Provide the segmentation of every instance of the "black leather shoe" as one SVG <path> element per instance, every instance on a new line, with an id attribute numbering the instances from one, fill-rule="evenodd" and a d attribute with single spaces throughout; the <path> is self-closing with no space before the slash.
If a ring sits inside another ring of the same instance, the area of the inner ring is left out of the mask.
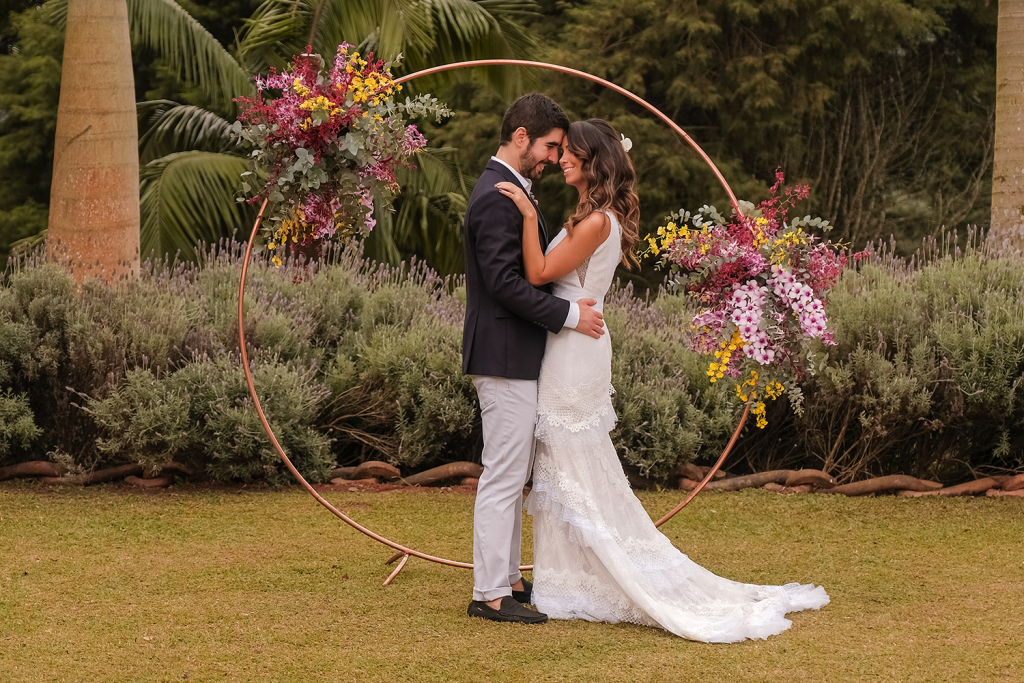
<path id="1" fill-rule="evenodd" d="M 521 591 L 512 590 L 512 598 L 518 602 L 524 604 L 532 604 L 532 592 L 533 584 L 524 578 L 522 578 L 523 590 Z"/>
<path id="2" fill-rule="evenodd" d="M 468 615 L 472 617 L 479 617 L 493 621 L 530 624 L 544 624 L 548 619 L 547 615 L 529 609 L 519 603 L 510 596 L 504 596 L 501 601 L 499 610 L 492 608 L 482 601 L 471 601 L 467 611 Z"/>

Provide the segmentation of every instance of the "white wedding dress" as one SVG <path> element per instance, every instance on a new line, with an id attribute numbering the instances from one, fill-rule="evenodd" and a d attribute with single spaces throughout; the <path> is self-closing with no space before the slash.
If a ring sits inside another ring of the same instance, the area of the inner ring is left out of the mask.
<path id="1" fill-rule="evenodd" d="M 793 583 L 777 587 L 745 584 L 722 578 L 694 563 L 659 532 L 629 486 L 609 434 L 616 420 L 611 400 L 611 339 L 607 333 L 598 340 L 575 332 L 549 334 L 538 385 L 537 447 L 532 489 L 525 506 L 533 518 L 534 552 L 534 605 L 551 618 L 631 623 L 660 627 L 685 638 L 708 642 L 730 642 L 769 637 L 791 626 L 785 613 L 822 607 L 830 601 L 823 588 Z M 554 283 L 554 295 L 572 301 L 588 296 L 602 303 L 620 257 L 620 226 L 611 212 L 611 234 L 584 265 Z M 552 242 L 549 251 L 564 237 L 564 230 Z"/>

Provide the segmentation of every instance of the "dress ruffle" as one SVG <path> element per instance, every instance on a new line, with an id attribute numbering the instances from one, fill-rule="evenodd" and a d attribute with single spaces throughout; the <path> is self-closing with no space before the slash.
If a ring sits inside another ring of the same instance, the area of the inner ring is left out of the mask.
<path id="1" fill-rule="evenodd" d="M 747 639 L 762 639 L 790 628 L 787 612 L 820 608 L 830 601 L 823 588 L 795 583 L 778 586 L 744 584 L 721 578 L 693 562 L 658 531 L 630 489 L 617 459 L 613 466 L 581 441 L 572 446 L 556 438 L 557 445 L 540 444 L 532 489 L 525 506 L 534 519 L 534 604 L 551 618 L 633 623 L 663 628 L 683 637 L 704 642 L 735 642 Z M 577 462 L 585 457 L 587 473 L 582 476 L 575 466 L 563 469 L 554 465 L 552 451 Z M 604 451 L 614 453 L 609 436 L 604 432 Z M 596 434 L 596 430 L 586 430 L 587 437 Z"/>

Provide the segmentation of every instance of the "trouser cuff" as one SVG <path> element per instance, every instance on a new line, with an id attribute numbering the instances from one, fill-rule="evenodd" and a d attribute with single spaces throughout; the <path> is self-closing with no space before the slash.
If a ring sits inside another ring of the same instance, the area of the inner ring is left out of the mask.
<path id="1" fill-rule="evenodd" d="M 482 591 L 474 588 L 473 593 L 473 599 L 477 601 L 488 602 L 507 596 L 511 596 L 512 591 L 510 587 L 506 586 L 507 587 L 496 588 Z"/>

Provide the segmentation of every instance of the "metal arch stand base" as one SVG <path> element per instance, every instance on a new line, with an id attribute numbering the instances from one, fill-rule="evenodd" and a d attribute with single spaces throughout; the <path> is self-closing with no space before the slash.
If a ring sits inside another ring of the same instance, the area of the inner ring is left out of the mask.
<path id="1" fill-rule="evenodd" d="M 389 585 L 392 581 L 401 571 L 405 566 L 409 559 L 410 555 L 404 552 L 398 552 L 387 561 L 384 565 L 389 565 L 401 557 L 401 560 L 397 566 L 383 583 L 382 585 L 385 586 Z"/>
<path id="2" fill-rule="evenodd" d="M 247 386 L 262 425 L 279 457 L 298 482 L 320 504 L 341 520 L 358 531 L 397 551 L 384 565 L 389 565 L 400 559 L 399 563 L 384 582 L 384 586 L 389 585 L 407 564 L 411 556 L 449 566 L 471 569 L 473 565 L 430 555 L 402 545 L 375 533 L 350 518 L 321 496 L 297 470 L 278 441 L 264 412 L 254 384 L 249 360 L 244 321 L 244 298 L 248 267 L 252 256 L 253 243 L 268 203 L 264 200 L 252 229 L 243 260 L 238 299 L 238 314 L 240 355 Z M 725 179 L 710 158 L 690 136 L 669 117 L 641 98 L 627 90 L 606 80 L 579 70 L 547 63 L 508 59 L 487 59 L 462 62 L 438 66 L 398 78 L 394 83 L 399 84 L 422 76 L 461 68 L 502 65 L 543 68 L 583 78 L 602 85 L 641 105 L 654 114 L 679 135 L 696 151 L 711 169 L 726 192 L 735 211 L 741 213 L 738 201 Z M 748 403 L 727 446 L 715 464 L 700 483 L 685 500 L 655 524 L 660 527 L 688 504 L 713 477 L 723 463 L 739 436 L 750 410 Z M 524 571 L 532 570 L 532 565 L 524 565 L 520 569 Z"/>

